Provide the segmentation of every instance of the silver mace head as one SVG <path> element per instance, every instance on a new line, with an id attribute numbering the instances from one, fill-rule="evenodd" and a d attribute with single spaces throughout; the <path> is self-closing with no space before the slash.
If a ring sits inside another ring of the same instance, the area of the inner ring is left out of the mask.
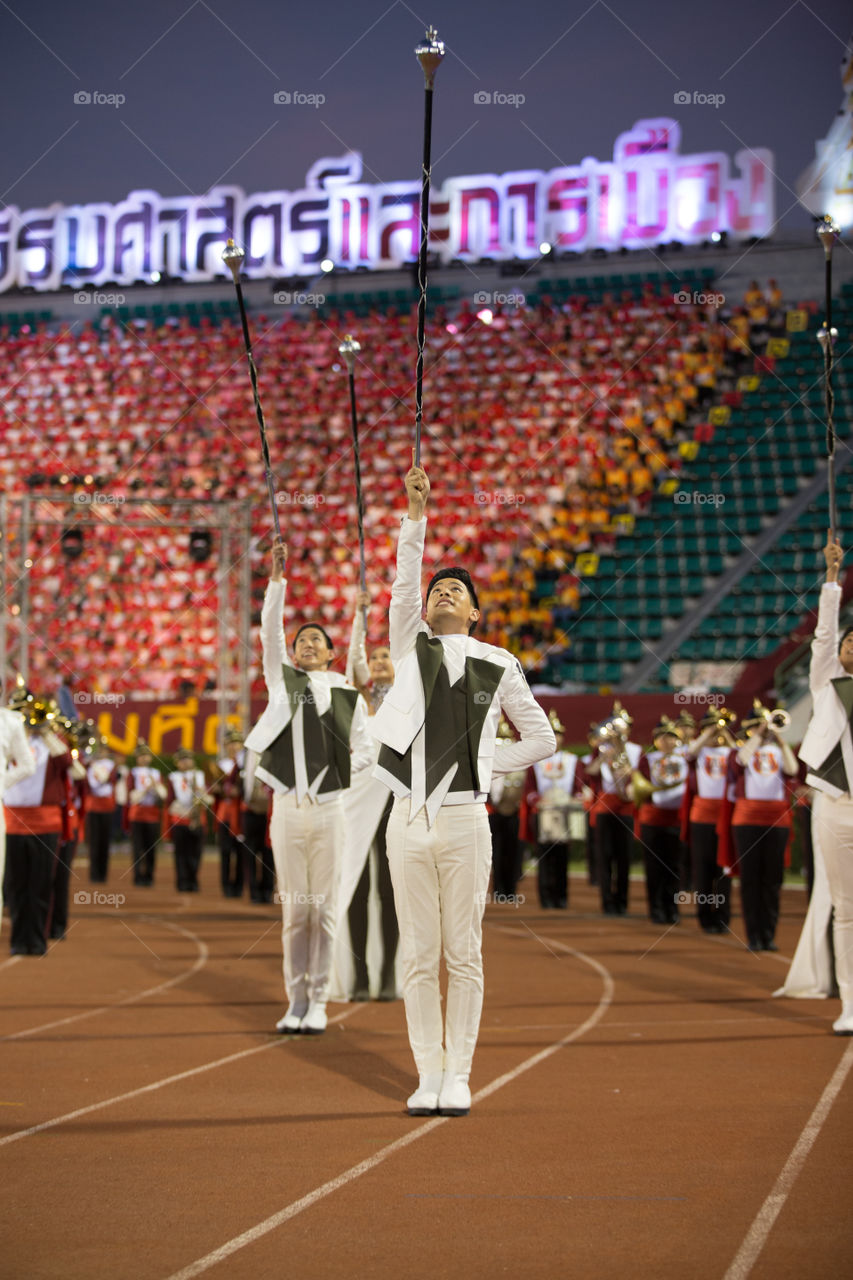
<path id="1" fill-rule="evenodd" d="M 840 235 L 840 229 L 831 216 L 827 214 L 820 220 L 816 229 L 816 233 L 822 244 L 826 258 L 830 259 L 833 248 Z"/>
<path id="2" fill-rule="evenodd" d="M 226 247 L 222 254 L 222 260 L 231 272 L 235 284 L 239 283 L 239 279 L 242 263 L 245 256 L 245 251 L 236 245 L 234 240 L 229 238 L 226 243 Z"/>
<path id="3" fill-rule="evenodd" d="M 355 360 L 362 347 L 352 335 L 346 335 L 339 347 L 339 352 L 347 366 L 348 372 L 351 376 L 354 371 Z"/>
<path id="4" fill-rule="evenodd" d="M 417 46 L 415 52 L 424 74 L 426 88 L 431 90 L 434 85 L 435 74 L 445 54 L 445 46 L 437 37 L 437 33 L 434 27 L 430 26 L 426 33 L 424 42 Z"/>
<path id="5" fill-rule="evenodd" d="M 838 330 L 833 326 L 829 332 L 824 324 L 818 332 L 816 336 L 821 348 L 825 353 L 828 340 L 834 346 L 838 338 Z"/>

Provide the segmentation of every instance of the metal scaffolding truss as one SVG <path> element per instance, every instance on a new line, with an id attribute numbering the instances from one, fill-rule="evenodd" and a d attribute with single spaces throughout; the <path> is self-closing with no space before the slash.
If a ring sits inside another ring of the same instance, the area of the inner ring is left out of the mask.
<path id="1" fill-rule="evenodd" d="M 220 727 L 223 731 L 228 717 L 236 715 L 245 727 L 251 718 L 248 664 L 250 636 L 251 545 L 250 504 L 247 500 L 211 501 L 180 499 L 118 498 L 106 492 L 80 491 L 69 496 L 36 492 L 14 496 L 0 495 L 0 588 L 3 602 L 0 611 L 0 677 L 4 691 L 18 673 L 28 680 L 33 647 L 44 643 L 39 629 L 43 619 L 32 615 L 31 576 L 36 531 L 55 527 L 57 543 L 68 530 L 102 530 L 106 527 L 132 533 L 159 529 L 167 532 L 196 531 L 211 533 L 212 577 L 216 588 L 217 648 L 217 695 Z"/>

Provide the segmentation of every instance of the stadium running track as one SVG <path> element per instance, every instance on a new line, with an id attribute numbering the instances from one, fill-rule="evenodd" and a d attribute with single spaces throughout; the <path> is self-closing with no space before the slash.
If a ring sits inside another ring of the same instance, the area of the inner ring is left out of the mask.
<path id="1" fill-rule="evenodd" d="M 103 893 L 125 893 L 124 904 L 74 904 L 70 933 L 43 958 L 8 957 L 8 920 L 0 942 L 2 1234 L 0 1273 L 5 1280 L 154 1280 L 365 1277 L 602 1277 L 781 1280 L 851 1274 L 850 1138 L 853 1040 L 829 1033 L 838 1003 L 771 999 L 795 946 L 806 903 L 802 891 L 785 889 L 777 955 L 748 953 L 737 919 L 730 936 L 703 936 L 690 915 L 672 929 L 651 924 L 642 915 L 643 883 L 634 880 L 628 918 L 600 916 L 592 888 L 573 878 L 569 912 L 541 911 L 528 877 L 523 906 L 488 905 L 484 933 L 486 999 L 472 1082 L 473 1110 L 467 1118 L 409 1118 L 402 1104 L 414 1084 L 402 1003 L 334 1004 L 325 1036 L 282 1038 L 271 1031 L 283 1008 L 278 909 L 220 897 L 215 860 L 205 861 L 199 896 L 176 896 L 162 865 L 155 889 L 127 887 L 126 862 L 116 861 Z"/>

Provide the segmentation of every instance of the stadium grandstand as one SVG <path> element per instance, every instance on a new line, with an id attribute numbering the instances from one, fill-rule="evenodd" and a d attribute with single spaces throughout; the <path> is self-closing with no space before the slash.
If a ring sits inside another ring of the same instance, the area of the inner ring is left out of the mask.
<path id="1" fill-rule="evenodd" d="M 433 272 L 426 353 L 425 436 L 440 520 L 426 550 L 430 561 L 474 559 L 481 567 L 484 637 L 517 653 L 531 682 L 557 692 L 666 691 L 700 680 L 727 693 L 759 665 L 763 689 L 773 685 L 775 657 L 787 657 L 809 628 L 821 576 L 819 551 L 827 523 L 825 485 L 819 249 L 810 244 L 754 247 L 742 265 L 732 250 L 594 255 L 538 264 L 482 264 L 476 275 L 448 268 Z M 22 296 L 5 295 L 0 316 L 5 373 L 0 461 L 6 498 L 7 652 L 40 683 L 58 678 L 93 693 L 165 695 L 209 692 L 244 667 L 254 692 L 261 690 L 256 629 L 267 569 L 270 517 L 234 299 L 223 287 L 172 286 L 39 295 L 39 310 L 24 310 Z M 415 292 L 408 274 L 334 273 L 295 292 L 247 286 L 279 509 L 291 552 L 290 596 L 298 613 L 323 615 L 340 651 L 346 645 L 357 575 L 355 490 L 347 387 L 337 346 L 351 331 L 364 349 L 356 371 L 373 633 L 382 632 L 390 588 L 401 460 L 407 454 L 414 412 L 412 361 Z M 220 539 L 246 508 L 248 546 L 229 549 L 229 565 L 250 564 L 251 619 L 241 628 L 237 609 L 223 641 Z M 838 433 L 846 434 L 853 388 L 841 361 L 835 385 Z M 836 314 L 847 331 L 853 296 L 843 265 Z M 151 511 L 151 529 L 143 538 L 132 503 Z M 22 654 L 24 608 L 35 642 Z M 839 495 L 848 501 L 850 476 L 840 468 Z M 22 533 L 19 502 L 26 497 L 29 517 Z"/>

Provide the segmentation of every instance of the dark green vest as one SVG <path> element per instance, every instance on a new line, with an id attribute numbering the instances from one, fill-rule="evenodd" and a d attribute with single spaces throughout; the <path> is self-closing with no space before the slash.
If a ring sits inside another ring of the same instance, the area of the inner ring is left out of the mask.
<path id="1" fill-rule="evenodd" d="M 320 796 L 350 786 L 350 734 L 358 693 L 354 688 L 331 687 L 331 707 L 320 717 L 307 674 L 284 664 L 283 671 L 285 685 L 292 712 L 290 722 L 261 756 L 260 765 L 286 787 L 293 788 L 296 783 L 293 736 L 294 717 L 300 704 L 303 712 L 302 731 L 308 786 L 312 784 L 320 772 L 329 766 L 319 789 Z"/>
<path id="2" fill-rule="evenodd" d="M 450 793 L 480 791 L 477 765 L 482 729 L 496 690 L 505 670 L 504 666 L 476 657 L 466 657 L 463 677 L 452 687 L 443 660 L 443 646 L 438 638 L 429 639 L 422 631 L 416 639 L 416 654 L 424 690 L 426 783 L 425 793 L 428 798 L 454 763 L 458 766 L 450 787 Z M 410 789 L 412 781 L 411 744 L 403 754 L 382 743 L 377 763 Z"/>
<path id="3" fill-rule="evenodd" d="M 843 758 L 840 739 L 821 766 L 810 771 L 817 777 L 844 792 L 850 791 Z M 836 677 L 831 681 L 843 706 L 849 722 L 853 723 L 853 676 Z"/>

